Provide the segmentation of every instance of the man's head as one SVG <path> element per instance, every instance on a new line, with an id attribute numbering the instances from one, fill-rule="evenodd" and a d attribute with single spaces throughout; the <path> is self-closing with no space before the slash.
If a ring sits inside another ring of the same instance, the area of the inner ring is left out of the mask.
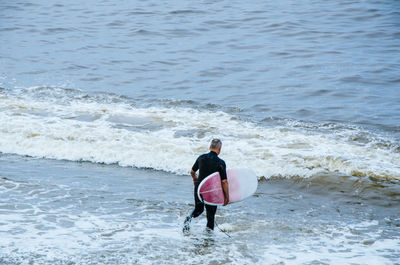
<path id="1" fill-rule="evenodd" d="M 219 155 L 221 150 L 222 144 L 221 140 L 216 138 L 212 140 L 210 146 L 210 151 L 214 151 L 215 152 Z"/>

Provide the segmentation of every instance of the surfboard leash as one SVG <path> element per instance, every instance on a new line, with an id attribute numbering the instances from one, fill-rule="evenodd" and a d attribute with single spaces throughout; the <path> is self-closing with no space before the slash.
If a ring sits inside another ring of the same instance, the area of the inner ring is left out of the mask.
<path id="1" fill-rule="evenodd" d="M 232 238 L 228 233 L 222 230 L 219 226 L 215 220 L 215 223 L 218 229 L 222 232 L 227 236 L 230 238 Z"/>

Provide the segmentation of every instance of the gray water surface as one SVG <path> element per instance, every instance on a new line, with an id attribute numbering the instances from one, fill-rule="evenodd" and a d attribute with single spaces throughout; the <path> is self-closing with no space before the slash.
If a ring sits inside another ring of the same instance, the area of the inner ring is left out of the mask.
<path id="1" fill-rule="evenodd" d="M 379 264 L 399 264 L 400 256 L 399 174 L 400 128 L 400 1 L 394 1 L 207 1 L 32 1 L 3 1 L 0 7 L 0 264 Z M 207 149 L 211 137 L 221 137 L 224 143 L 223 157 L 230 168 L 238 165 L 253 168 L 260 179 L 257 193 L 245 201 L 219 208 L 217 214 L 218 229 L 212 233 L 205 232 L 205 215 L 192 222 L 192 232 L 186 237 L 181 231 L 183 220 L 193 207 L 192 181 L 186 173 L 195 158 Z"/>
<path id="2" fill-rule="evenodd" d="M 0 64 L 1 86 L 8 88 L 40 86 L 48 86 L 116 93 L 151 102 L 161 99 L 191 100 L 196 104 L 215 104 L 221 106 L 239 108 L 252 119 L 259 121 L 269 117 L 322 122 L 351 123 L 398 136 L 400 120 L 400 56 L 400 7 L 398 1 L 282 1 L 276 2 L 254 1 L 211 1 L 189 2 L 185 1 L 129 2 L 104 1 L 79 2 L 25 1 L 20 2 L 4 1 L 0 4 Z"/>

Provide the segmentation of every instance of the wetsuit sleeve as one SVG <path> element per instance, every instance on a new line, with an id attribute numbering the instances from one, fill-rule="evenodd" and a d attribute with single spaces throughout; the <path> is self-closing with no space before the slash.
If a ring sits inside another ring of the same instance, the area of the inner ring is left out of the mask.
<path id="1" fill-rule="evenodd" d="M 192 167 L 192 169 L 194 172 L 198 172 L 197 171 L 199 168 L 199 158 L 197 158 L 197 159 Z"/>
<path id="2" fill-rule="evenodd" d="M 224 161 L 221 161 L 220 166 L 219 172 L 221 180 L 221 181 L 227 179 L 226 169 L 226 165 Z"/>

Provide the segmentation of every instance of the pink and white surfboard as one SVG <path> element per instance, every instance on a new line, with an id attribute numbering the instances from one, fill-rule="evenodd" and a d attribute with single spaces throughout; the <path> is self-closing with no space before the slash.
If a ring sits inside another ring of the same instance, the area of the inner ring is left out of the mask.
<path id="1" fill-rule="evenodd" d="M 257 188 L 258 182 L 257 178 L 254 172 L 250 169 L 228 169 L 227 172 L 227 178 L 229 186 L 229 203 L 240 201 L 254 194 Z M 199 185 L 198 192 L 198 196 L 200 200 L 209 205 L 223 205 L 224 201 L 224 195 L 222 189 L 220 177 L 219 173 L 215 172 L 204 179 Z"/>

